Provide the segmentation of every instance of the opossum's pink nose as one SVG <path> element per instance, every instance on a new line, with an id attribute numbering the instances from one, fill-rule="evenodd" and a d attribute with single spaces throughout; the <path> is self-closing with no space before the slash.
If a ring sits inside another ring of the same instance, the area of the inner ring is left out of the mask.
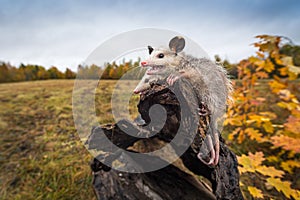
<path id="1" fill-rule="evenodd" d="M 136 94 L 138 94 L 140 92 L 137 90 L 132 91 Z"/>
<path id="2" fill-rule="evenodd" d="M 142 66 L 146 66 L 147 64 L 147 62 L 146 61 L 142 61 L 141 64 Z"/>

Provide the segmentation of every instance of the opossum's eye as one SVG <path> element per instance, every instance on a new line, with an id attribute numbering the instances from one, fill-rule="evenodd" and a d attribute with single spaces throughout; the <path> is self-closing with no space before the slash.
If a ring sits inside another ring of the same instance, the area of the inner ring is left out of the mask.
<path id="1" fill-rule="evenodd" d="M 162 53 L 161 52 L 158 56 L 158 58 L 164 58 L 164 54 Z"/>

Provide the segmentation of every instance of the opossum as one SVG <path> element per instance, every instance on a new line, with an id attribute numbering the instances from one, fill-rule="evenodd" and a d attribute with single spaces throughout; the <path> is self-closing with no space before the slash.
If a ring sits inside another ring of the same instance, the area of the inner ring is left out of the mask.
<path id="1" fill-rule="evenodd" d="M 148 47 L 150 58 L 141 62 L 142 67 L 149 67 L 141 81 L 135 89 L 133 93 L 140 93 L 149 88 L 151 82 L 161 79 L 165 79 L 169 85 L 173 85 L 179 78 L 186 78 L 191 84 L 196 94 L 199 101 L 199 115 L 210 115 L 210 123 L 204 143 L 209 153 L 209 160 L 200 149 L 198 154 L 198 158 L 207 165 L 211 166 L 215 166 L 218 164 L 219 156 L 219 136 L 217 122 L 223 115 L 232 90 L 231 80 L 227 76 L 227 72 L 223 67 L 218 65 L 206 58 L 197 58 L 186 54 L 182 52 L 185 45 L 185 41 L 183 37 L 177 36 L 169 41 L 169 49 L 161 48 L 154 49 L 153 47 L 149 46 Z"/>

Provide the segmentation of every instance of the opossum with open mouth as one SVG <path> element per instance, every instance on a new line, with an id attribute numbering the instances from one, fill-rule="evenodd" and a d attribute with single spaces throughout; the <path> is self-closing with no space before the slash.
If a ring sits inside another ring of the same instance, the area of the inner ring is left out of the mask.
<path id="1" fill-rule="evenodd" d="M 198 154 L 198 158 L 207 165 L 211 166 L 215 166 L 218 164 L 219 156 L 219 137 L 217 121 L 223 116 L 226 108 L 227 100 L 230 99 L 230 94 L 232 90 L 231 81 L 228 79 L 226 70 L 224 68 L 205 58 L 196 58 L 192 56 L 184 54 L 182 51 L 185 46 L 185 41 L 183 37 L 175 36 L 169 43 L 169 49 L 161 48 L 154 49 L 153 47 L 149 46 L 148 47 L 150 57 L 146 60 L 142 61 L 141 65 L 148 68 L 144 76 L 138 85 L 134 90 L 134 93 L 141 93 L 150 88 L 150 83 L 159 80 L 165 79 L 169 85 L 173 85 L 179 78 L 186 78 L 191 84 L 199 100 L 199 115 L 210 115 L 210 122 L 206 137 L 204 142 L 209 153 L 208 158 L 201 150 Z"/>

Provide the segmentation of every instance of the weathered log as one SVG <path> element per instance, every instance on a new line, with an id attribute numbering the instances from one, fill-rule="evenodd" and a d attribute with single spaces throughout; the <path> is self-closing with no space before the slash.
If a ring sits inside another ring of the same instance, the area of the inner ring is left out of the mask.
<path id="1" fill-rule="evenodd" d="M 201 200 L 211 200 L 216 199 L 212 193 L 208 188 L 191 175 L 184 172 L 172 165 L 170 165 L 157 171 L 137 174 L 133 173 L 118 172 L 117 170 L 113 170 L 103 164 L 96 159 L 94 159 L 91 166 L 94 176 L 93 183 L 94 189 L 98 199 L 105 200 L 112 199 L 116 200 L 121 199 L 131 200 L 158 199 L 174 200 L 178 199 Z M 152 157 L 150 161 L 154 161 Z M 152 164 L 151 162 L 146 164 Z"/>
<path id="2" fill-rule="evenodd" d="M 243 199 L 239 186 L 239 175 L 237 167 L 237 162 L 235 154 L 229 150 L 221 136 L 220 147 L 220 159 L 218 164 L 214 169 L 202 163 L 197 157 L 206 133 L 209 121 L 209 117 L 198 116 L 196 108 L 199 104 L 197 99 L 191 97 L 193 91 L 189 84 L 183 80 L 176 84 L 171 88 L 167 87 L 164 83 L 157 83 L 152 85 L 151 89 L 142 94 L 138 107 L 139 111 L 147 126 L 139 126 L 123 119 L 116 124 L 113 124 L 94 128 L 87 142 L 88 149 L 101 150 L 108 144 L 104 142 L 103 137 L 107 137 L 110 141 L 118 147 L 125 150 L 132 146 L 142 139 L 126 134 L 129 133 L 136 133 L 136 135 L 142 135 L 150 141 L 156 139 L 168 143 L 173 140 L 179 131 L 182 135 L 182 141 L 172 143 L 174 151 L 180 154 L 180 152 L 187 142 L 191 144 L 180 157 L 185 167 L 195 174 L 200 175 L 206 178 L 211 182 L 214 196 L 194 177 L 174 166 L 170 165 L 162 169 L 153 172 L 134 174 L 121 172 L 111 169 L 99 161 L 104 160 L 110 163 L 117 160 L 129 169 L 128 163 L 123 162 L 124 158 L 133 160 L 135 171 L 140 160 L 135 160 L 125 153 L 116 150 L 114 154 L 107 155 L 102 151 L 93 162 L 91 166 L 94 173 L 94 180 L 93 184 L 97 195 L 99 199 L 215 199 Z M 161 126 L 159 117 L 153 117 L 158 113 L 149 113 L 151 107 L 156 104 L 163 106 L 167 115 L 166 120 Z M 163 162 L 161 158 L 153 156 L 146 160 L 144 155 L 141 159 L 147 164 L 152 165 Z M 197 124 L 196 130 L 193 126 L 196 120 Z M 152 150 L 151 146 L 147 145 L 150 152 Z"/>

